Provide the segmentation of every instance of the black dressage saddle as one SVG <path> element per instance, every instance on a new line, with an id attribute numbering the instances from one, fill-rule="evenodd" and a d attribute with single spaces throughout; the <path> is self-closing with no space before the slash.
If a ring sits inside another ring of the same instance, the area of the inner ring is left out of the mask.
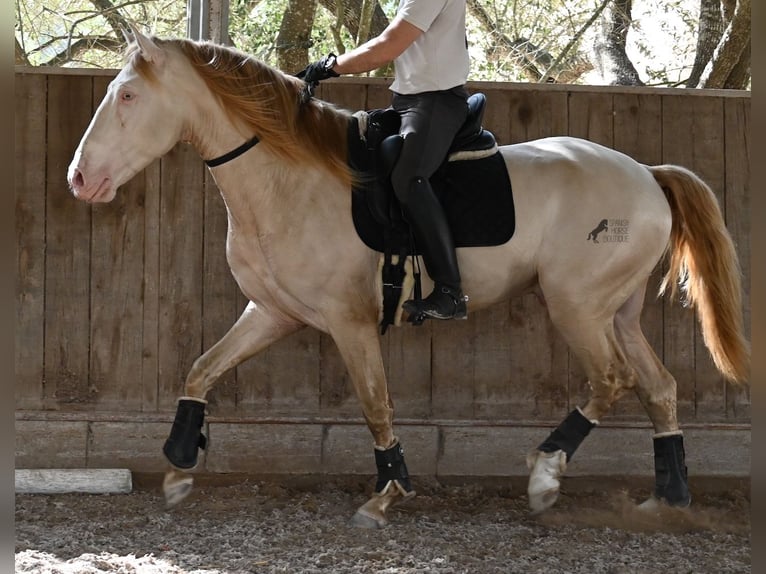
<path id="1" fill-rule="evenodd" d="M 392 324 L 404 278 L 404 262 L 407 256 L 420 254 L 390 182 L 390 174 L 401 150 L 402 140 L 398 133 L 401 121 L 398 112 L 390 108 L 355 113 L 348 126 L 349 165 L 360 178 L 352 191 L 352 211 L 355 228 L 359 236 L 368 247 L 384 254 L 383 274 L 384 294 L 384 311 L 381 332 L 385 333 L 387 326 Z M 469 114 L 456 136 L 443 163 L 429 181 L 443 206 L 457 247 L 474 247 L 499 245 L 509 241 L 515 229 L 515 216 L 510 178 L 493 134 L 481 126 L 486 100 L 484 94 L 476 93 L 468 98 Z M 393 255 L 397 255 L 398 259 L 394 264 Z"/>

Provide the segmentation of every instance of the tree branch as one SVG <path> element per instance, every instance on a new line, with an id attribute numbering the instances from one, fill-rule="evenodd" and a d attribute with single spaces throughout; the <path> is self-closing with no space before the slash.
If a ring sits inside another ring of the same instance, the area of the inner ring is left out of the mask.
<path id="1" fill-rule="evenodd" d="M 118 12 L 118 8 L 113 5 L 109 0 L 90 0 L 91 2 L 106 20 L 114 32 L 117 38 L 122 38 L 122 30 L 128 30 L 129 28 L 128 21 Z"/>
<path id="2" fill-rule="evenodd" d="M 15 38 L 15 65 L 24 65 L 28 66 L 31 65 L 27 56 L 19 42 L 17 38 Z"/>
<path id="3" fill-rule="evenodd" d="M 356 38 L 356 45 L 358 46 L 370 39 L 370 33 L 375 6 L 377 5 L 377 0 L 362 0 L 360 11 L 359 26 Z"/>
<path id="4" fill-rule="evenodd" d="M 703 88 L 723 88 L 728 78 L 739 62 L 743 54 L 750 44 L 751 7 L 750 0 L 738 0 L 732 19 L 729 23 L 710 61 L 703 72 L 699 85 Z"/>
<path id="5" fill-rule="evenodd" d="M 308 64 L 308 49 L 311 44 L 311 33 L 314 22 L 317 0 L 289 0 L 283 16 L 276 42 L 276 49 L 278 66 L 281 70 L 298 72 Z"/>
<path id="6" fill-rule="evenodd" d="M 93 37 L 83 37 L 70 44 L 55 56 L 42 64 L 43 66 L 58 67 L 74 59 L 82 53 L 92 49 L 97 49 L 109 51 L 118 51 L 122 49 L 123 45 L 123 41 L 107 36 L 95 36 Z"/>
<path id="7" fill-rule="evenodd" d="M 685 85 L 689 88 L 693 88 L 697 86 L 704 70 L 711 58 L 723 34 L 725 26 L 721 10 L 720 0 L 700 0 L 700 7 L 697 40 L 695 58 L 690 75 Z"/>
<path id="8" fill-rule="evenodd" d="M 549 74 L 550 71 L 555 69 L 566 55 L 582 37 L 585 33 L 594 23 L 599 17 L 611 0 L 603 0 L 596 10 L 592 15 L 564 48 L 559 56 L 545 72 L 544 76 L 541 77 L 540 81 Z"/>

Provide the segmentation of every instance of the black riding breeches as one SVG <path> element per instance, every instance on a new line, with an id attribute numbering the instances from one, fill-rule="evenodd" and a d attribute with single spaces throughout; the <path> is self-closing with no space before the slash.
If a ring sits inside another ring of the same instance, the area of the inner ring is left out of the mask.
<path id="1" fill-rule="evenodd" d="M 454 138 L 467 117 L 468 111 L 468 93 L 462 85 L 448 90 L 408 95 L 394 94 L 391 105 L 401 115 L 401 124 L 400 133 L 403 137 L 403 148 L 391 175 L 391 181 L 396 194 L 402 204 L 406 206 L 413 179 L 420 177 L 427 181 L 444 161 Z"/>

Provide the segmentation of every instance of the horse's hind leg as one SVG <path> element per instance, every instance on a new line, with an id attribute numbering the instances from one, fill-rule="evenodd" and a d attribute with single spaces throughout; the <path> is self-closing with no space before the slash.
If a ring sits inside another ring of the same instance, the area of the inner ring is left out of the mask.
<path id="1" fill-rule="evenodd" d="M 163 487 L 166 503 L 171 506 L 183 500 L 191 491 L 193 479 L 188 472 L 197 466 L 198 448 L 204 448 L 206 440 L 202 432 L 206 403 L 205 396 L 221 375 L 282 337 L 299 329 L 302 325 L 285 317 L 276 315 L 253 303 L 249 303 L 242 315 L 227 333 L 212 347 L 195 361 L 186 379 L 183 396 L 179 399 L 175 419 L 169 436 L 163 448 L 163 452 L 171 465 L 165 476 Z"/>
<path id="2" fill-rule="evenodd" d="M 690 502 L 683 438 L 677 419 L 677 383 L 658 358 L 644 336 L 640 324 L 640 316 L 644 298 L 644 289 L 641 289 L 628 300 L 618 312 L 615 318 L 615 328 L 619 340 L 637 374 L 635 390 L 653 424 L 655 433 L 653 438 L 655 469 L 655 487 L 653 496 L 642 505 L 647 508 L 653 507 L 659 499 L 673 506 L 687 506 Z"/>
<path id="3" fill-rule="evenodd" d="M 376 322 L 363 321 L 351 322 L 346 318 L 330 328 L 330 332 L 343 358 L 362 408 L 363 414 L 374 441 L 374 453 L 378 474 L 374 495 L 359 508 L 351 520 L 352 525 L 367 528 L 381 528 L 387 523 L 386 514 L 388 508 L 400 500 L 414 495 L 400 443 L 393 430 L 393 407 L 388 391 Z"/>
<path id="4" fill-rule="evenodd" d="M 557 299 L 548 299 L 548 307 L 551 318 L 581 362 L 587 376 L 592 395 L 584 407 L 574 409 L 540 446 L 527 457 L 527 464 L 531 471 L 528 487 L 529 505 L 534 512 L 540 512 L 550 507 L 558 497 L 561 478 L 571 457 L 590 431 L 609 410 L 614 403 L 635 383 L 635 374 L 628 362 L 615 334 L 612 315 L 603 309 L 587 308 L 583 305 L 576 308 L 560 305 Z"/>

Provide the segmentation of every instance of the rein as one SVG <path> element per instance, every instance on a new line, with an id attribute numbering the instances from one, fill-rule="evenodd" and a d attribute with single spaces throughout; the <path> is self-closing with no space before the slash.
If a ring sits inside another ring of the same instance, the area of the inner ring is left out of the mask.
<path id="1" fill-rule="evenodd" d="M 228 162 L 238 157 L 243 154 L 258 143 L 259 143 L 259 138 L 255 135 L 253 138 L 231 151 L 216 158 L 205 160 L 205 164 L 209 167 L 216 167 Z"/>

